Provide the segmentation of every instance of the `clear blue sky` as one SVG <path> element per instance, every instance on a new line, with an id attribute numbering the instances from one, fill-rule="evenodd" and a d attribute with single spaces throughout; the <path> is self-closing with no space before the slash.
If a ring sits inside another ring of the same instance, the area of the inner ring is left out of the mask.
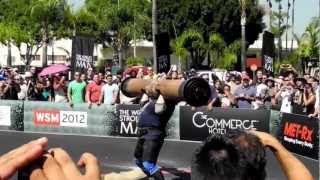
<path id="1" fill-rule="evenodd" d="M 306 26 L 307 26 L 310 21 L 312 17 L 314 17 L 318 16 L 319 8 L 319 0 L 295 0 L 295 32 L 300 35 L 304 32 Z M 284 11 L 285 9 L 286 11 L 287 7 L 288 0 L 282 0 L 282 5 Z M 277 10 L 278 6 L 278 4 L 274 2 L 274 0 L 272 0 L 273 2 L 273 10 Z M 267 5 L 267 0 L 259 0 L 260 4 L 265 5 Z M 291 11 L 290 13 L 290 18 L 291 16 Z M 289 1 L 292 2 L 292 0 Z M 291 24 L 291 19 L 290 22 Z"/>
<path id="2" fill-rule="evenodd" d="M 319 4 L 319 0 L 295 0 L 296 4 L 296 8 L 295 12 L 296 14 L 295 16 L 296 20 L 295 31 L 300 35 L 303 33 L 306 26 L 310 21 L 312 17 L 318 16 L 319 9 L 318 4 Z M 76 8 L 79 8 L 84 2 L 84 0 L 70 0 Z M 287 0 L 282 0 L 282 3 L 285 10 L 287 6 Z M 268 4 L 266 3 L 267 1 L 265 0 L 259 0 L 260 4 L 264 5 Z M 276 3 L 274 1 L 273 3 L 273 7 L 276 11 L 277 6 L 278 7 Z"/>

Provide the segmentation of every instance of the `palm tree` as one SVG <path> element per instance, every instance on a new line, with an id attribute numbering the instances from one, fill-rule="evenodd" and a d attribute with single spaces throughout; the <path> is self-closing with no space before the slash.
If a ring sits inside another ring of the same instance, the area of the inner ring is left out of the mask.
<path id="1" fill-rule="evenodd" d="M 267 0 L 270 11 L 269 14 L 269 26 L 271 32 L 272 22 L 272 1 L 271 0 Z"/>
<path id="2" fill-rule="evenodd" d="M 33 2 L 31 10 L 31 15 L 34 19 L 36 21 L 40 23 L 41 29 L 43 47 L 42 58 L 42 63 L 43 67 L 47 66 L 47 49 L 49 41 L 50 41 L 51 35 L 55 34 L 54 31 L 58 31 L 60 24 L 63 20 L 65 15 L 65 11 L 66 1 L 64 0 L 37 0 Z"/>
<path id="3" fill-rule="evenodd" d="M 241 70 L 244 71 L 246 70 L 246 39 L 245 35 L 246 29 L 245 30 L 246 24 L 246 10 L 248 6 L 248 4 L 247 0 L 239 0 L 239 2 L 241 9 L 241 40 L 242 38 L 241 43 Z"/>
<path id="4" fill-rule="evenodd" d="M 305 31 L 301 37 L 299 39 L 296 35 L 295 37 L 298 43 L 299 47 L 297 51 L 297 52 L 299 56 L 302 60 L 306 60 L 308 59 L 317 57 L 319 51 L 318 47 L 320 46 L 320 35 L 319 37 L 320 31 L 320 18 L 313 18 L 313 19 L 309 25 L 307 26 Z"/>
<path id="5" fill-rule="evenodd" d="M 282 21 L 281 23 L 282 19 L 280 17 L 282 13 L 281 10 L 282 12 L 282 6 L 281 4 L 282 0 L 275 0 L 278 4 L 278 11 L 279 15 L 278 20 L 278 28 L 280 32 Z M 282 48 L 282 42 L 281 38 L 282 34 L 280 33 L 278 37 L 278 51 L 277 55 L 279 62 L 281 58 Z"/>
<path id="6" fill-rule="evenodd" d="M 286 24 L 286 29 L 287 27 L 286 32 L 286 55 L 288 52 L 288 35 L 289 21 L 289 13 L 291 5 L 290 0 L 288 0 L 287 2 L 288 4 L 287 5 L 287 9 Z"/>
<path id="7" fill-rule="evenodd" d="M 294 27 L 295 23 L 295 0 L 292 0 L 292 26 L 291 24 L 292 28 L 292 33 L 291 48 L 290 52 L 291 51 L 292 53 L 293 49 L 293 45 L 295 30 L 294 32 L 295 28 L 295 25 Z"/>

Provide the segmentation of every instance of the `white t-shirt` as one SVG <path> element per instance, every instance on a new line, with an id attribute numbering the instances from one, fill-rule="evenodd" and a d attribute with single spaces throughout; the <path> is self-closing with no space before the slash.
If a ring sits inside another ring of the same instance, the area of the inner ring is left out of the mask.
<path id="1" fill-rule="evenodd" d="M 268 86 L 262 83 L 257 85 L 256 97 L 265 97 L 268 89 Z"/>
<path id="2" fill-rule="evenodd" d="M 20 85 L 20 87 L 21 90 L 18 94 L 18 98 L 19 100 L 23 100 L 26 99 L 27 95 L 28 88 L 26 84 L 24 84 Z"/>
<path id="3" fill-rule="evenodd" d="M 316 97 L 315 108 L 316 110 L 319 106 L 320 97 L 319 90 L 320 90 L 320 86 L 319 85 L 316 91 Z"/>
<path id="4" fill-rule="evenodd" d="M 292 94 L 292 90 L 288 90 L 281 92 L 282 102 L 280 112 L 288 113 L 292 113 L 292 104 L 291 106 L 292 96 L 291 98 Z"/>
<path id="5" fill-rule="evenodd" d="M 119 89 L 117 85 L 116 84 L 108 85 L 110 84 L 105 84 L 102 88 L 103 93 L 104 97 L 104 104 L 106 104 L 111 105 L 113 102 L 112 103 L 114 95 L 118 93 Z"/>

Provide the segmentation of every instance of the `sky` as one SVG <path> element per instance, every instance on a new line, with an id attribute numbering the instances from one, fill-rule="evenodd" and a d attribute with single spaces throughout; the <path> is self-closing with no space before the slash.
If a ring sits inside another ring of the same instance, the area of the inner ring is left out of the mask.
<path id="1" fill-rule="evenodd" d="M 295 32 L 299 35 L 301 35 L 310 21 L 312 17 L 314 17 L 318 16 L 319 10 L 319 0 L 295 0 L 296 7 L 295 14 L 295 25 Z M 84 2 L 84 0 L 70 0 L 75 7 L 76 8 L 78 8 L 82 6 Z M 284 9 L 287 9 L 287 0 L 282 0 L 282 4 Z M 259 0 L 259 3 L 264 6 L 267 5 L 267 0 Z M 273 2 L 273 7 L 275 11 L 277 7 L 278 7 L 276 3 L 272 0 Z M 265 22 L 265 23 L 269 23 L 267 21 L 267 16 Z"/>
<path id="2" fill-rule="evenodd" d="M 295 32 L 299 35 L 301 35 L 304 31 L 309 22 L 311 21 L 312 17 L 317 17 L 319 12 L 319 0 L 295 0 Z M 287 0 L 282 0 L 283 11 L 287 9 Z M 259 3 L 265 6 L 267 6 L 267 0 L 259 0 Z M 278 6 L 274 1 L 275 0 L 272 0 L 273 4 L 273 10 L 277 10 Z M 265 22 L 268 23 L 266 19 L 268 19 L 268 17 L 265 17 Z M 291 17 L 291 10 L 289 16 Z M 292 20 L 288 21 L 291 22 L 291 21 Z M 293 0 L 289 0 L 291 1 Z"/>

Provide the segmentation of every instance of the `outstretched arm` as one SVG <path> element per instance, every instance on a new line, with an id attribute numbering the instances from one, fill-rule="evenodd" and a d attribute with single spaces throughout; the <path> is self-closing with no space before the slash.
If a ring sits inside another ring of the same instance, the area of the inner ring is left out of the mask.
<path id="1" fill-rule="evenodd" d="M 271 135 L 267 133 L 255 131 L 251 132 L 261 139 L 261 141 L 265 146 L 270 148 L 273 152 L 280 164 L 282 169 L 284 172 L 288 180 L 313 180 L 313 178 L 311 174 L 301 161 L 300 161 L 285 148 L 276 138 Z"/>

